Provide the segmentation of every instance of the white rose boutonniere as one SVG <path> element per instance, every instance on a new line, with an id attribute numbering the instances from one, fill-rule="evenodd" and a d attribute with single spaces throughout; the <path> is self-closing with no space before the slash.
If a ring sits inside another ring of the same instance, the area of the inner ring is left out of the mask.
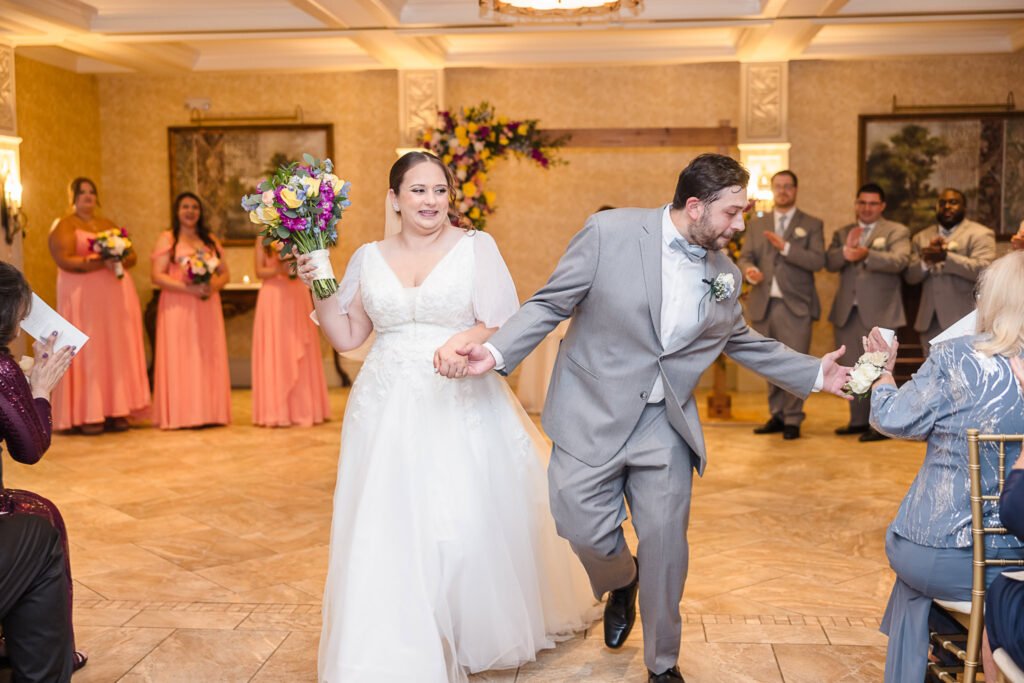
<path id="1" fill-rule="evenodd" d="M 710 286 L 710 293 L 717 303 L 730 298 L 735 290 L 735 281 L 732 273 L 720 273 L 713 281 L 705 279 L 701 280 Z"/>
<path id="2" fill-rule="evenodd" d="M 886 241 L 884 237 L 879 237 L 872 241 L 871 248 L 876 249 L 884 249 L 886 245 Z"/>
<path id="3" fill-rule="evenodd" d="M 796 227 L 793 233 L 795 237 L 800 238 L 806 237 L 807 233 L 802 227 Z"/>
<path id="4" fill-rule="evenodd" d="M 844 392 L 859 398 L 865 397 L 873 384 L 880 376 L 885 369 L 888 358 L 888 353 L 881 351 L 865 353 L 857 360 L 848 382 L 843 388 Z"/>
<path id="5" fill-rule="evenodd" d="M 949 241 L 944 244 L 946 251 L 956 251 L 960 245 L 955 241 Z"/>

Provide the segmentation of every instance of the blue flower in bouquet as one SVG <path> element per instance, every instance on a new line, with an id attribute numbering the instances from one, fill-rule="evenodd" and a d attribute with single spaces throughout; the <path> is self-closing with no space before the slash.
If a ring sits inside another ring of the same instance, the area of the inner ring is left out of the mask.
<path id="1" fill-rule="evenodd" d="M 256 210 L 261 204 L 261 194 L 258 193 L 254 194 L 243 196 L 241 204 L 242 207 L 247 213 Z"/>

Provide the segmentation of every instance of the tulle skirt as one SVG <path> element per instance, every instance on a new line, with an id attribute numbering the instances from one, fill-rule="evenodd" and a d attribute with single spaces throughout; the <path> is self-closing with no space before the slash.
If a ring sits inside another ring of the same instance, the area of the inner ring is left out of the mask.
<path id="1" fill-rule="evenodd" d="M 587 626 L 599 612 L 584 572 L 565 541 L 557 537 L 547 503 L 547 484 L 541 460 L 548 448 L 503 381 L 495 374 L 450 381 L 433 373 L 429 355 L 408 364 L 384 357 L 380 335 L 350 394 L 343 427 L 319 657 L 319 679 L 332 682 L 393 682 L 440 683 L 466 680 L 467 672 L 512 668 L 535 658 L 536 652 Z"/>

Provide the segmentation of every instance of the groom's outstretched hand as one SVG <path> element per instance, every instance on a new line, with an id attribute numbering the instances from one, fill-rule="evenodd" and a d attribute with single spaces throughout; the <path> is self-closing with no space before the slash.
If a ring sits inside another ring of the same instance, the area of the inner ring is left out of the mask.
<path id="1" fill-rule="evenodd" d="M 840 348 L 823 356 L 821 366 L 823 378 L 822 390 L 836 395 L 846 400 L 852 400 L 853 396 L 843 392 L 843 387 L 847 384 L 852 368 L 838 365 L 838 359 L 845 354 L 845 345 Z"/>
<path id="2" fill-rule="evenodd" d="M 467 357 L 469 369 L 468 375 L 482 375 L 495 367 L 495 360 L 491 353 L 486 347 L 481 344 L 475 343 L 470 343 L 456 350 L 457 354 Z"/>

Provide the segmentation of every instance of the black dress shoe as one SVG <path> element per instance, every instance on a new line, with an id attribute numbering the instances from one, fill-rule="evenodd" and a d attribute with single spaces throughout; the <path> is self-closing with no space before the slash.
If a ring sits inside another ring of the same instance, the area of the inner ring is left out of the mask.
<path id="1" fill-rule="evenodd" d="M 754 434 L 767 434 L 781 432 L 784 430 L 784 425 L 782 421 L 773 416 L 762 426 L 754 429 Z"/>
<path id="2" fill-rule="evenodd" d="M 887 440 L 891 438 L 883 434 L 872 428 L 859 437 L 859 442 L 871 442 L 876 441 Z"/>
<path id="3" fill-rule="evenodd" d="M 867 425 L 856 425 L 848 424 L 848 425 L 834 429 L 837 435 L 843 435 L 864 434 L 871 428 Z"/>
<path id="4" fill-rule="evenodd" d="M 785 425 L 783 431 L 783 440 L 791 440 L 800 438 L 800 425 Z"/>
<path id="5" fill-rule="evenodd" d="M 649 676 L 648 683 L 671 683 L 676 681 L 686 683 L 679 670 L 677 665 L 670 669 L 658 674 L 648 670 Z"/>
<path id="6" fill-rule="evenodd" d="M 616 649 L 623 646 L 634 624 L 636 615 L 636 600 L 638 588 L 639 570 L 637 565 L 637 575 L 631 583 L 623 587 L 610 592 L 604 612 L 604 635 L 606 645 L 610 648 Z"/>

